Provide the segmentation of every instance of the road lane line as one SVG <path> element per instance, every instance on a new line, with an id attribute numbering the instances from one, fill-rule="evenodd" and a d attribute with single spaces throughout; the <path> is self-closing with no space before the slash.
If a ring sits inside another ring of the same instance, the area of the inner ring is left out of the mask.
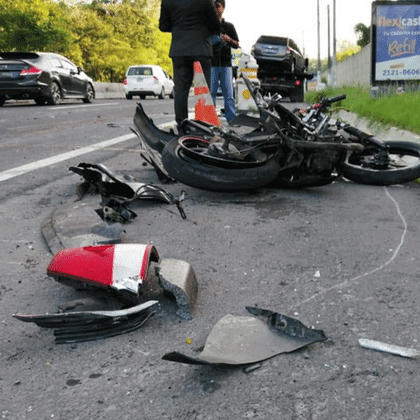
<path id="1" fill-rule="evenodd" d="M 137 136 L 133 133 L 108 140 L 75 150 L 57 155 L 34 162 L 14 168 L 1 172 L 0 173 L 0 182 L 5 181 L 14 177 L 33 171 L 33 170 L 43 168 L 78 156 L 93 152 L 131 139 Z"/>
<path id="2" fill-rule="evenodd" d="M 72 105 L 56 106 L 50 107 L 47 109 L 52 110 L 60 110 L 72 108 L 79 109 L 77 108 L 89 107 L 93 108 L 94 107 L 101 106 L 118 105 L 118 103 L 109 103 L 99 104 L 93 103 L 95 104 L 88 104 L 84 105 L 76 104 Z"/>

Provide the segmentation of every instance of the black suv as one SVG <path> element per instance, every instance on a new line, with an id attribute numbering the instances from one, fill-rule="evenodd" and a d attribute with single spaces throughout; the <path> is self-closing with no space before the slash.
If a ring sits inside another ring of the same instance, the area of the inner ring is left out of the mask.
<path id="1" fill-rule="evenodd" d="M 9 99 L 34 99 L 39 106 L 46 103 L 57 106 L 62 98 L 81 99 L 86 103 L 92 102 L 95 96 L 92 79 L 84 73 L 82 69 L 63 56 L 53 53 L 13 52 L 0 52 L 0 107 Z"/>
<path id="2" fill-rule="evenodd" d="M 256 43 L 252 48 L 251 53 L 255 58 L 260 68 L 264 68 L 266 70 L 278 70 L 280 67 L 283 71 L 287 71 L 293 73 L 304 73 L 308 65 L 308 61 L 305 60 L 295 42 L 291 38 L 262 35 L 258 39 Z"/>

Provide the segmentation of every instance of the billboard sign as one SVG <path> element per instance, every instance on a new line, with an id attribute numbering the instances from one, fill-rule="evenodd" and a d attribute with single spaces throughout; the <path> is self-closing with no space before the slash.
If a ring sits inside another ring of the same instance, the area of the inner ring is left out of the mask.
<path id="1" fill-rule="evenodd" d="M 372 82 L 383 81 L 412 80 L 420 79 L 420 1 L 374 1 L 372 4 Z"/>

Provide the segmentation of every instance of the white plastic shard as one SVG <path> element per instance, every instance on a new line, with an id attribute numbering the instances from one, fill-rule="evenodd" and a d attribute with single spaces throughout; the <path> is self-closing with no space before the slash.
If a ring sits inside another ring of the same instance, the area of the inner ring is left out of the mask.
<path id="1" fill-rule="evenodd" d="M 407 348 L 395 345 L 385 343 L 373 340 L 367 339 L 359 339 L 359 346 L 366 348 L 386 352 L 404 357 L 416 359 L 420 359 L 420 351 L 411 348 Z"/>

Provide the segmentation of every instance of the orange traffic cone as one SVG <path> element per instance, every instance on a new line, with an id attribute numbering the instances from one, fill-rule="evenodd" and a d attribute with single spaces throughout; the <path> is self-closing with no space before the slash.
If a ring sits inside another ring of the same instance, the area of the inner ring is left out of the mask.
<path id="1" fill-rule="evenodd" d="M 201 121 L 206 122 L 213 125 L 220 126 L 220 122 L 217 115 L 215 106 L 214 105 L 201 65 L 199 61 L 194 61 L 194 95 L 197 96 L 197 101 L 195 105 L 195 119 Z"/>

